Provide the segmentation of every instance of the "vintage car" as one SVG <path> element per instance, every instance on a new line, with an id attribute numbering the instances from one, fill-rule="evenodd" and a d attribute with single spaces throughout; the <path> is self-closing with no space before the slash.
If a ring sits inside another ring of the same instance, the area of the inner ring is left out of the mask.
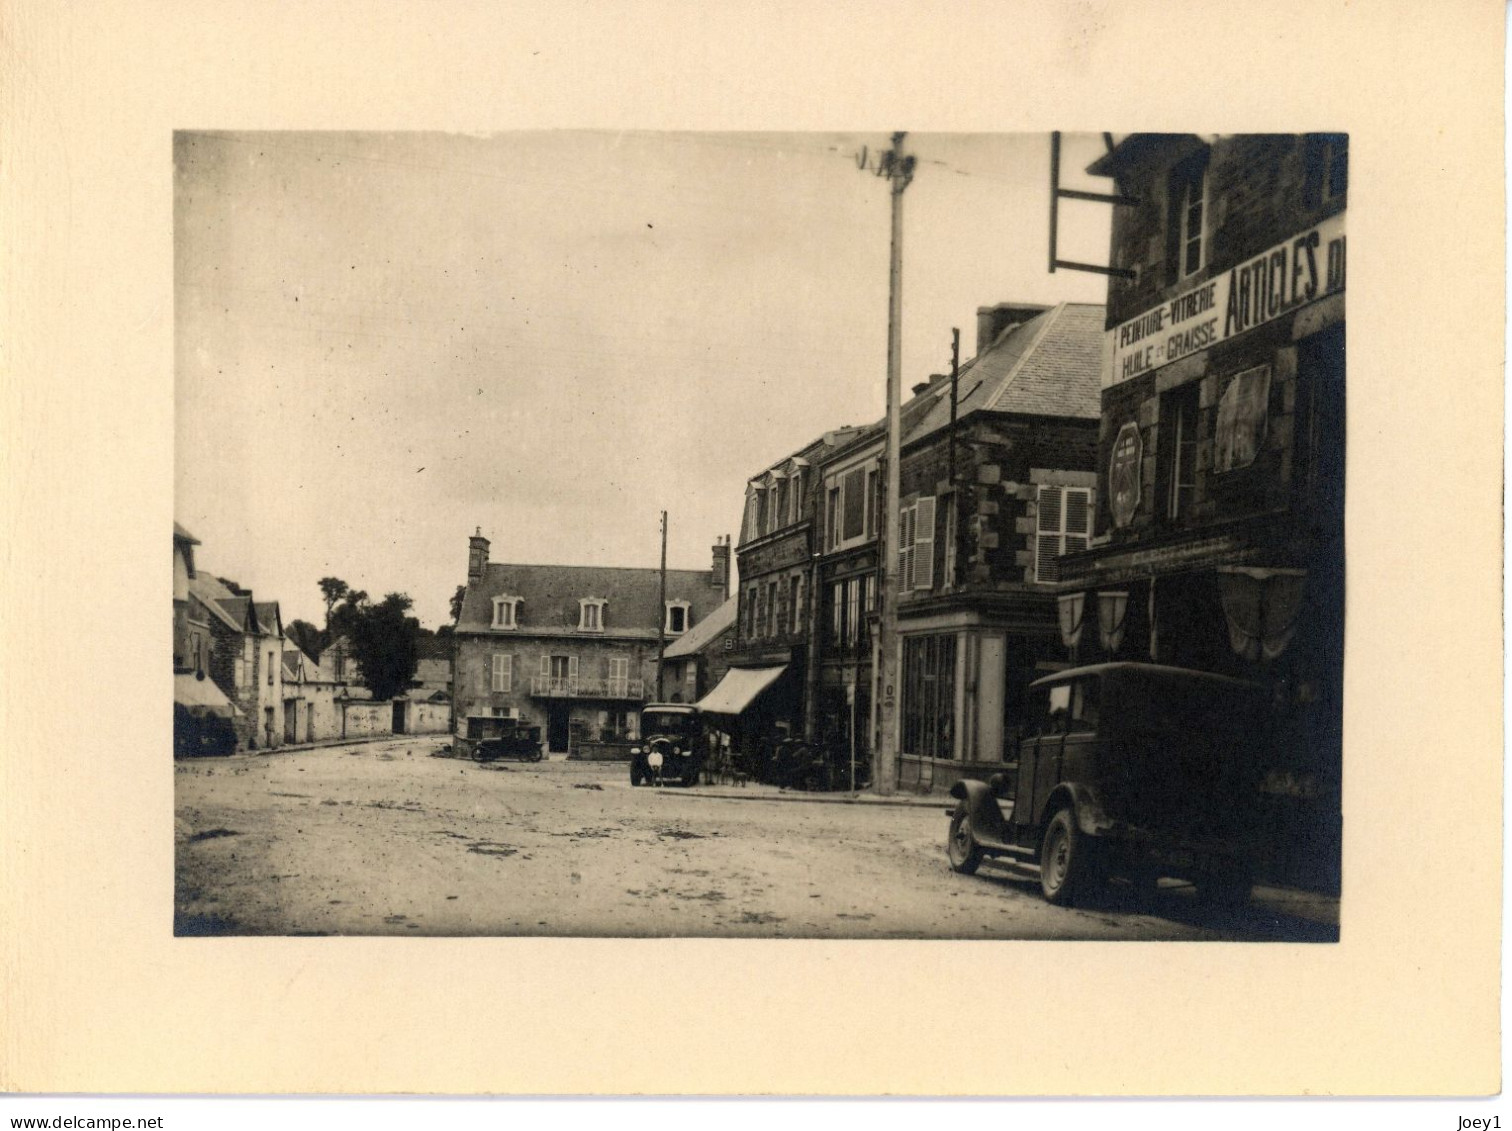
<path id="1" fill-rule="evenodd" d="M 640 728 L 643 738 L 631 747 L 630 779 L 632 786 L 662 782 L 677 782 L 684 786 L 695 785 L 708 754 L 702 719 L 696 708 L 690 705 L 651 703 L 642 708 Z"/>
<path id="2" fill-rule="evenodd" d="M 1110 663 L 1068 670 L 1036 681 L 1030 688 L 1028 723 L 1013 760 L 987 782 L 966 778 L 951 788 L 958 801 L 951 818 L 946 851 L 954 871 L 973 874 L 985 855 L 1007 855 L 1039 863 L 1042 894 L 1060 905 L 1114 873 L 1149 887 L 1162 875 L 1193 880 L 1201 898 L 1238 904 L 1248 898 L 1258 846 L 1259 787 L 1271 700 L 1264 686 L 1215 675 L 1153 664 Z"/>
<path id="3" fill-rule="evenodd" d="M 514 717 L 473 715 L 466 718 L 466 731 L 457 741 L 459 753 L 479 762 L 490 762 L 505 758 L 538 763 L 544 756 L 540 726 L 527 725 Z"/>

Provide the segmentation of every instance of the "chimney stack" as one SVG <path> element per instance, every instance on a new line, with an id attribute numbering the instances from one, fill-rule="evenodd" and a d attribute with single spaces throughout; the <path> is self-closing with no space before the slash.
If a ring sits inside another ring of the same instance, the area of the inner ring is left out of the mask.
<path id="1" fill-rule="evenodd" d="M 977 308 L 977 331 L 976 354 L 980 357 L 1007 327 L 1027 322 L 1050 308 L 1043 305 L 1016 303 L 1001 303 L 994 306 Z"/>
<path id="2" fill-rule="evenodd" d="M 481 535 L 481 528 L 477 527 L 476 534 L 469 539 L 468 572 L 467 576 L 469 585 L 482 581 L 489 561 L 489 540 Z"/>
<path id="3" fill-rule="evenodd" d="M 731 554 L 730 535 L 716 536 L 716 541 L 712 549 L 712 566 L 710 582 L 713 587 L 721 591 L 723 597 L 727 599 L 730 594 L 730 562 Z"/>

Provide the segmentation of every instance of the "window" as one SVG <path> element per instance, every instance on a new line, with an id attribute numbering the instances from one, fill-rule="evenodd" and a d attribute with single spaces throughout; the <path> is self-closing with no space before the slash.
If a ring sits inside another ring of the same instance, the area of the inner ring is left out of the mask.
<path id="1" fill-rule="evenodd" d="M 610 657 L 608 661 L 608 695 L 622 697 L 628 694 L 629 670 L 629 659 L 625 657 Z"/>
<path id="2" fill-rule="evenodd" d="M 684 600 L 668 601 L 665 607 L 665 630 L 668 635 L 679 635 L 687 631 L 690 626 L 690 604 Z"/>
<path id="3" fill-rule="evenodd" d="M 581 631 L 602 631 L 604 627 L 604 610 L 607 600 L 596 598 L 580 599 L 580 622 L 577 628 Z"/>
<path id="4" fill-rule="evenodd" d="M 869 641 L 864 618 L 874 576 L 867 574 L 835 583 L 830 591 L 829 630 L 829 643 L 853 652 L 865 647 Z"/>
<path id="5" fill-rule="evenodd" d="M 946 759 L 954 758 L 954 730 L 956 639 L 952 634 L 904 638 L 903 644 L 902 753 L 919 756 Z"/>
<path id="6" fill-rule="evenodd" d="M 877 480 L 877 462 L 873 459 L 839 471 L 826 480 L 825 536 L 824 547 L 829 551 L 852 547 L 875 537 L 875 519 Z"/>
<path id="7" fill-rule="evenodd" d="M 496 653 L 491 656 L 491 691 L 496 692 L 510 692 L 512 688 L 512 655 Z"/>
<path id="8" fill-rule="evenodd" d="M 518 607 L 522 599 L 518 597 L 506 596 L 493 597 L 493 628 L 516 628 L 518 624 Z"/>
<path id="9" fill-rule="evenodd" d="M 778 582 L 774 580 L 767 583 L 764 613 L 764 636 L 770 638 L 776 635 L 778 621 L 777 616 Z"/>
<path id="10" fill-rule="evenodd" d="M 1220 398 L 1215 429 L 1213 463 L 1213 472 L 1221 473 L 1250 465 L 1259 453 L 1266 436 L 1270 387 L 1270 366 L 1260 366 L 1240 373 L 1232 379 Z"/>
<path id="11" fill-rule="evenodd" d="M 790 579 L 789 607 L 790 611 L 790 632 L 794 634 L 801 633 L 803 629 L 802 616 L 802 608 L 804 581 L 803 574 L 793 574 Z"/>
<path id="12" fill-rule="evenodd" d="M 1088 488 L 1042 486 L 1038 488 L 1037 505 L 1035 559 L 1035 581 L 1044 584 L 1058 582 L 1060 575 L 1058 558 L 1062 554 L 1086 549 L 1090 539 L 1092 515 L 1092 491 Z"/>
<path id="13" fill-rule="evenodd" d="M 267 653 L 267 686 L 274 686 L 275 670 L 275 654 L 272 650 Z"/>
<path id="14" fill-rule="evenodd" d="M 942 586 L 947 589 L 953 588 L 957 581 L 956 566 L 957 552 L 957 495 L 953 492 L 945 498 L 944 561 L 942 575 Z"/>
<path id="15" fill-rule="evenodd" d="M 802 492 L 803 474 L 801 470 L 794 470 L 791 477 L 789 492 L 790 502 L 790 509 L 788 517 L 788 522 L 798 522 L 802 517 Z"/>
<path id="16" fill-rule="evenodd" d="M 1179 163 L 1172 171 L 1169 187 L 1167 254 L 1169 273 L 1173 281 L 1186 278 L 1200 271 L 1205 264 L 1206 238 L 1206 174 L 1209 151 L 1204 149 Z"/>
<path id="17" fill-rule="evenodd" d="M 779 529 L 788 519 L 790 503 L 789 498 L 790 483 L 784 478 L 778 480 L 774 487 L 776 504 L 772 509 L 772 529 Z"/>
<path id="18" fill-rule="evenodd" d="M 549 694 L 576 694 L 578 671 L 578 660 L 577 656 L 557 655 L 541 655 L 540 674 L 545 686 L 542 690 Z"/>
<path id="19" fill-rule="evenodd" d="M 756 616 L 758 600 L 758 588 L 753 584 L 748 586 L 745 597 L 744 622 L 744 635 L 746 639 L 754 639 L 756 630 Z"/>
<path id="20" fill-rule="evenodd" d="M 698 665 L 696 659 L 690 659 L 686 661 L 684 672 L 684 680 L 686 701 L 691 702 L 697 700 L 697 687 Z"/>
<path id="21" fill-rule="evenodd" d="M 900 511 L 899 568 L 899 592 L 933 588 L 935 498 L 926 495 Z"/>
<path id="22" fill-rule="evenodd" d="M 1163 395 L 1160 407 L 1160 422 L 1157 442 L 1161 451 L 1160 465 L 1164 473 L 1163 513 L 1168 521 L 1176 521 L 1189 517 L 1192 505 L 1195 500 L 1198 408 L 1198 382 L 1193 381 Z"/>

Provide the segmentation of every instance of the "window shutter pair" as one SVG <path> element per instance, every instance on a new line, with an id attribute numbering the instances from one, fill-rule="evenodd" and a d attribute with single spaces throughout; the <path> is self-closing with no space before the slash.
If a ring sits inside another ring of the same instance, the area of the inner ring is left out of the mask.
<path id="1" fill-rule="evenodd" d="M 932 589 L 934 584 L 934 532 L 936 499 L 926 495 L 900 512 L 899 578 L 901 591 Z"/>
<path id="2" fill-rule="evenodd" d="M 512 654 L 492 654 L 492 692 L 508 692 L 512 690 Z"/>
<path id="3" fill-rule="evenodd" d="M 1060 579 L 1058 556 L 1087 549 L 1091 534 L 1092 508 L 1092 491 L 1088 488 L 1042 486 L 1038 489 L 1037 532 L 1035 555 L 1036 568 L 1035 579 L 1041 583 L 1052 583 Z"/>

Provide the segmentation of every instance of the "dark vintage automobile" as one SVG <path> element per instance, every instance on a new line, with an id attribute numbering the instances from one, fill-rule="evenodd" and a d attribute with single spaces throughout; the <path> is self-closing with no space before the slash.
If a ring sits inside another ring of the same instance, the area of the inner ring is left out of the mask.
<path id="1" fill-rule="evenodd" d="M 951 819 L 947 848 L 953 870 L 973 874 L 985 855 L 1008 855 L 1039 863 L 1041 891 L 1047 900 L 1061 905 L 1115 873 L 1149 887 L 1162 875 L 1193 880 L 1201 898 L 1235 904 L 1248 899 L 1258 844 L 1258 794 L 1270 700 L 1263 686 L 1205 673 L 1149 664 L 1112 663 L 1067 670 L 1031 684 L 1028 723 L 1013 760 L 987 782 L 967 778 L 951 789 L 959 800 Z"/>
<path id="2" fill-rule="evenodd" d="M 631 748 L 630 778 L 632 786 L 661 782 L 677 782 L 684 786 L 695 785 L 708 755 L 702 719 L 696 708 L 688 704 L 653 704 L 645 705 L 641 715 L 641 733 L 643 738 Z"/>
<path id="3" fill-rule="evenodd" d="M 500 716 L 474 716 L 467 717 L 465 735 L 459 737 L 458 744 L 460 752 L 478 762 L 491 762 L 505 758 L 528 762 L 540 762 L 544 756 L 540 725 L 526 725 L 517 719 Z"/>

